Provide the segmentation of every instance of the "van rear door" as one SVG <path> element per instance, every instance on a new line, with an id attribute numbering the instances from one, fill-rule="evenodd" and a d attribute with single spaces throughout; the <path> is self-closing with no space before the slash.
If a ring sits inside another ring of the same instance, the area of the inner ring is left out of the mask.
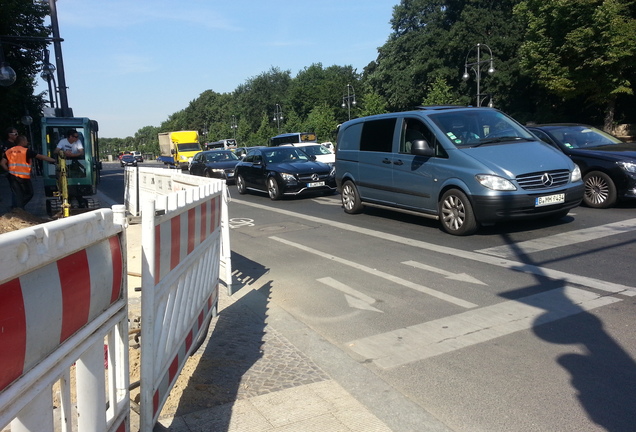
<path id="1" fill-rule="evenodd" d="M 358 189 L 363 200 L 367 200 L 384 204 L 393 204 L 395 200 L 393 189 L 393 144 L 396 137 L 399 133 L 396 129 L 397 117 L 366 121 L 364 124 L 360 140 Z"/>

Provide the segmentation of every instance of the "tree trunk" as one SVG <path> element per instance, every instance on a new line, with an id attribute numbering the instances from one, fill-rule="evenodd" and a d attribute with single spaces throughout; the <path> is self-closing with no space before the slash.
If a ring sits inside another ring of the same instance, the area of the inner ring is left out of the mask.
<path id="1" fill-rule="evenodd" d="M 611 133 L 613 132 L 614 124 L 615 107 L 616 103 L 616 97 L 611 97 L 608 101 L 606 106 L 604 118 L 604 124 L 603 128 L 605 132 Z"/>

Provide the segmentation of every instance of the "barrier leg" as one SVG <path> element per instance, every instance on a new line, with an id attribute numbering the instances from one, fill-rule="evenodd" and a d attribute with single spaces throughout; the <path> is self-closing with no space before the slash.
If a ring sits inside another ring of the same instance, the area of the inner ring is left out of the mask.
<path id="1" fill-rule="evenodd" d="M 42 431 L 48 430 L 53 423 L 52 397 L 51 392 L 42 392 L 32 400 L 28 406 L 15 418 L 11 424 L 11 432 L 19 432 Z"/>
<path id="2" fill-rule="evenodd" d="M 96 432 L 102 429 L 106 423 L 106 412 L 104 362 L 104 347 L 103 341 L 100 337 L 79 359 L 76 366 L 76 373 L 78 394 L 83 395 L 77 399 L 78 419 L 78 430 L 84 432 Z"/>

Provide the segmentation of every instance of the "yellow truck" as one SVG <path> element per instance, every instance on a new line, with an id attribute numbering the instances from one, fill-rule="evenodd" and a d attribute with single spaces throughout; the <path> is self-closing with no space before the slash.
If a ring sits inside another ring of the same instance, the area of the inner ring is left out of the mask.
<path id="1" fill-rule="evenodd" d="M 197 131 L 175 131 L 173 132 L 163 132 L 158 134 L 159 143 L 161 154 L 157 159 L 159 161 L 176 168 L 180 168 L 187 171 L 189 163 L 197 152 L 203 151 L 199 142 L 199 136 Z"/>

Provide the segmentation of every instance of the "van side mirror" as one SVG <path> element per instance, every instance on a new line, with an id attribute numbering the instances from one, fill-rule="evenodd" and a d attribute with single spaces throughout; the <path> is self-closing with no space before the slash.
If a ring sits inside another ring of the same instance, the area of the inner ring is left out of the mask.
<path id="1" fill-rule="evenodd" d="M 415 155 L 422 156 L 426 156 L 430 157 L 435 155 L 435 150 L 429 144 L 426 140 L 414 140 L 412 143 L 411 153 Z"/>

